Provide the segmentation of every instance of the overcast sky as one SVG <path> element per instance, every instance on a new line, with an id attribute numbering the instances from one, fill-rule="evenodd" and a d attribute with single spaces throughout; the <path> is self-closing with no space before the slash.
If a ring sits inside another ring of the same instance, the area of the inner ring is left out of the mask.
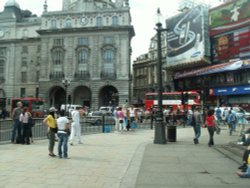
<path id="1" fill-rule="evenodd" d="M 176 14 L 178 9 L 178 5 L 181 0 L 130 0 L 131 13 L 132 17 L 132 23 L 134 27 L 136 35 L 132 40 L 132 51 L 133 49 L 132 57 L 132 61 L 142 54 L 147 53 L 149 48 L 150 40 L 155 34 L 155 20 L 157 8 L 160 7 L 163 17 L 166 18 Z M 25 10 L 26 9 L 30 10 L 34 14 L 40 16 L 43 11 L 43 5 L 45 0 L 15 0 L 20 4 L 21 9 Z M 61 10 L 62 8 L 62 0 L 47 0 L 48 6 L 48 11 Z M 0 11 L 2 11 L 7 0 L 0 0 Z M 217 3 L 219 0 L 197 0 L 199 1 L 213 3 Z"/>

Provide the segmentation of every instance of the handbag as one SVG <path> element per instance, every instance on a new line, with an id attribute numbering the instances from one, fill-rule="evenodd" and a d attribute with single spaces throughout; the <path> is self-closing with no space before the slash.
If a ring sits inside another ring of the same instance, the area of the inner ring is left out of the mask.
<path id="1" fill-rule="evenodd" d="M 218 134 L 219 135 L 221 131 L 221 130 L 217 124 L 215 127 L 216 134 Z"/>

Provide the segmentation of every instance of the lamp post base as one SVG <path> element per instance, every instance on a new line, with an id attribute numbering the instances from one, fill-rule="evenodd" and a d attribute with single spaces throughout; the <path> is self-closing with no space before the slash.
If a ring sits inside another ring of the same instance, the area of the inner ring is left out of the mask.
<path id="1" fill-rule="evenodd" d="M 165 124 L 164 126 L 163 121 L 156 121 L 155 124 L 155 131 L 154 144 L 165 144 L 167 143 L 165 129 Z"/>

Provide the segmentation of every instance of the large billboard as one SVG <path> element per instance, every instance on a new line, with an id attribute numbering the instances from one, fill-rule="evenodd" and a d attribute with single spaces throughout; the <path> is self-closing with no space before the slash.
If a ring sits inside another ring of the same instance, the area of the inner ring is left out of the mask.
<path id="1" fill-rule="evenodd" d="M 231 2 L 220 6 L 210 10 L 209 15 L 209 21 L 210 33 L 212 36 L 232 30 L 233 30 L 247 26 L 249 26 L 250 22 L 250 0 L 236 0 Z"/>
<path id="2" fill-rule="evenodd" d="M 195 7 L 189 11 L 178 15 L 173 17 L 166 20 L 168 31 L 167 40 L 168 44 L 167 53 L 167 67 L 171 67 L 180 66 L 181 64 L 185 64 L 197 62 L 201 62 L 205 56 L 210 56 L 210 46 L 208 30 L 208 8 L 200 5 L 200 6 Z"/>
<path id="3" fill-rule="evenodd" d="M 212 47 L 213 61 L 214 62 L 224 62 L 228 61 L 232 59 L 249 59 L 250 57 L 250 28 L 243 28 L 241 29 L 240 29 L 228 32 L 222 35 L 217 35 L 211 38 Z"/>

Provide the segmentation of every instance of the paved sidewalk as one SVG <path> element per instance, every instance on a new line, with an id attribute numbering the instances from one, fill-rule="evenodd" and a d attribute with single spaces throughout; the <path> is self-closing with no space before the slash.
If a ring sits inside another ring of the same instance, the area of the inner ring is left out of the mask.
<path id="1" fill-rule="evenodd" d="M 213 188 L 227 187 L 242 188 L 249 187 L 249 179 L 239 179 L 235 174 L 238 164 L 228 159 L 212 148 L 207 148 L 207 131 L 203 128 L 202 135 L 201 144 L 195 146 L 192 142 L 193 132 L 191 128 L 181 128 L 177 130 L 178 140 L 176 143 L 169 143 L 165 145 L 153 145 L 154 130 L 137 130 L 133 132 L 123 134 L 115 133 L 84 135 L 83 138 L 84 144 L 72 146 L 69 146 L 69 155 L 72 159 L 67 159 L 49 158 L 47 148 L 48 140 L 36 141 L 31 145 L 27 145 L 9 144 L 0 146 L 0 188 L 25 188 L 29 187 L 40 188 L 111 188 L 158 187 L 215 187 Z M 231 140 L 236 140 L 235 136 L 229 137 L 223 130 L 221 135 L 215 137 L 215 144 L 220 143 L 227 143 Z"/>
<path id="2" fill-rule="evenodd" d="M 179 129 L 177 130 L 179 137 L 177 143 L 169 142 L 165 145 L 156 145 L 151 143 L 147 145 L 145 151 L 140 170 L 137 179 L 136 188 L 150 188 L 148 187 L 157 188 L 211 188 L 250 188 L 250 183 L 249 179 L 240 179 L 235 173 L 239 165 L 214 149 L 222 144 L 226 144 L 232 141 L 237 140 L 238 136 L 229 136 L 225 126 L 220 135 L 215 135 L 215 147 L 208 147 L 208 134 L 206 129 L 202 129 L 202 134 L 199 145 L 194 145 L 192 141 L 193 130 L 191 128 Z"/>
<path id="3" fill-rule="evenodd" d="M 36 141 L 31 145 L 8 144 L 8 145 L 0 145 L 0 188 L 28 188 L 26 187 L 34 188 L 86 188 L 113 188 L 134 187 L 144 151 L 145 145 L 152 142 L 153 130 L 138 130 L 136 131 L 122 134 L 118 133 L 96 134 L 83 136 L 83 140 L 84 144 L 72 146 L 69 146 L 69 155 L 72 159 L 64 159 L 52 158 L 48 156 L 48 140 Z"/>

